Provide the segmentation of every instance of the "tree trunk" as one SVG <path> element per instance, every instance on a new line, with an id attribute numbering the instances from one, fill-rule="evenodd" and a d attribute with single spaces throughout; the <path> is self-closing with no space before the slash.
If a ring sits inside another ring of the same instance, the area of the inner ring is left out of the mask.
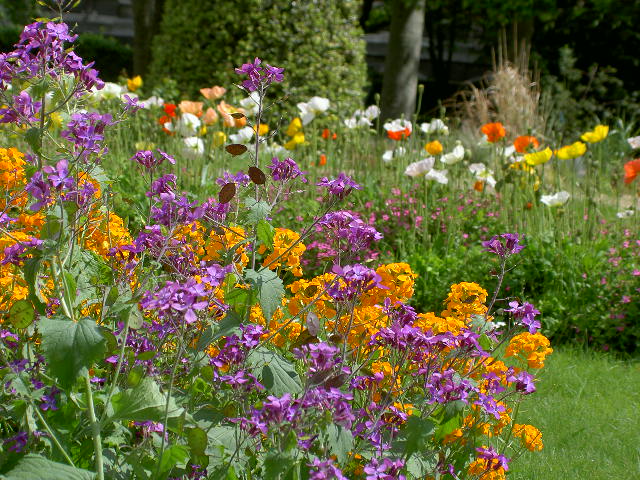
<path id="1" fill-rule="evenodd" d="M 387 56 L 385 62 L 381 102 L 382 120 L 403 116 L 410 119 L 415 109 L 418 79 L 418 74 L 421 52 L 426 0 L 393 0 L 392 7 L 392 16 Z"/>
<path id="2" fill-rule="evenodd" d="M 147 72 L 151 59 L 151 47 L 153 36 L 158 32 L 165 0 L 133 0 L 132 4 L 134 21 L 133 60 L 134 75 L 140 75 L 144 76 Z"/>

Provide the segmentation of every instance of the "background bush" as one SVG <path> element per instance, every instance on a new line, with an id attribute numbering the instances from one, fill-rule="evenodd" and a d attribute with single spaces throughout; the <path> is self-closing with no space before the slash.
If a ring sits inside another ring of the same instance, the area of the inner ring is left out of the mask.
<path id="1" fill-rule="evenodd" d="M 360 0 L 329 0 L 321 2 L 291 2 L 287 0 L 249 0 L 241 2 L 230 0 L 167 0 L 160 33 L 154 37 L 150 80 L 157 81 L 164 76 L 176 79 L 183 94 L 195 96 L 200 88 L 216 84 L 226 86 L 239 80 L 233 68 L 252 59 L 258 52 L 264 61 L 286 69 L 287 81 L 285 87 L 273 87 L 276 95 L 288 94 L 287 107 L 291 112 L 297 103 L 315 95 L 326 96 L 344 112 L 358 108 L 363 97 L 366 80 L 365 45 L 358 22 Z"/>

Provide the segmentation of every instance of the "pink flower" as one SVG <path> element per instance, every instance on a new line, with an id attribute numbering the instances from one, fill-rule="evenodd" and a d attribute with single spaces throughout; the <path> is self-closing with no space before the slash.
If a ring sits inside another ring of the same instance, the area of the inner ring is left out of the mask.
<path id="1" fill-rule="evenodd" d="M 627 303 L 631 303 L 631 299 L 630 296 L 624 295 L 623 294 L 621 301 L 621 302 L 626 304 Z"/>

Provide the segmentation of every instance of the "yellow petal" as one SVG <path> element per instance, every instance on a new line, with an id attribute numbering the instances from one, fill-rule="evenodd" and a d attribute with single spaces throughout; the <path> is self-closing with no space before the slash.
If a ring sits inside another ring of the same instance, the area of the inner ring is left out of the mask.
<path id="1" fill-rule="evenodd" d="M 548 147 L 542 151 L 530 153 L 523 156 L 527 164 L 533 166 L 542 164 L 548 162 L 551 158 L 553 154 L 552 150 Z"/>

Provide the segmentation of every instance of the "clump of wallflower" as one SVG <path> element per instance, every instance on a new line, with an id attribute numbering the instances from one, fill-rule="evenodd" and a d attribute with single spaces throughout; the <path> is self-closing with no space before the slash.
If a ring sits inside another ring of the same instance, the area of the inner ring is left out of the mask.
<path id="1" fill-rule="evenodd" d="M 527 362 L 529 367 L 538 369 L 544 367 L 544 361 L 546 357 L 554 351 L 550 346 L 550 342 L 547 337 L 539 333 L 531 334 L 528 331 L 517 335 L 512 338 L 507 347 L 505 357 L 516 357 Z"/>
<path id="2" fill-rule="evenodd" d="M 234 262 L 238 268 L 242 269 L 248 264 L 249 260 L 246 250 L 246 236 L 244 228 L 240 226 L 225 226 L 211 232 L 205 243 L 205 255 L 202 260 L 209 261 L 218 261 L 223 259 L 226 253 L 234 249 Z"/>
<path id="3" fill-rule="evenodd" d="M 306 249 L 306 247 L 300 240 L 300 235 L 290 230 L 282 228 L 276 228 L 273 240 L 273 246 L 271 252 L 264 260 L 262 265 L 273 270 L 283 267 L 291 271 L 294 276 L 300 277 L 303 273 L 300 264 L 300 258 Z M 263 254 L 267 251 L 267 247 L 263 243 L 258 250 L 258 254 Z"/>
<path id="4" fill-rule="evenodd" d="M 445 306 L 445 310 L 441 314 L 442 317 L 453 317 L 467 321 L 471 315 L 483 315 L 487 312 L 487 308 L 484 304 L 487 297 L 487 291 L 476 283 L 462 282 L 451 286 L 450 292 L 444 302 Z"/>

